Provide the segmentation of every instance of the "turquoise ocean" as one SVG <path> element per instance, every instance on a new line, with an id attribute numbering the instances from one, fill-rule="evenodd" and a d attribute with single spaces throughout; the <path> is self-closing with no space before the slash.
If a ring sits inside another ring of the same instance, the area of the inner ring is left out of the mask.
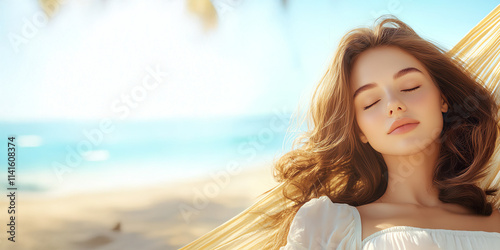
<path id="1" fill-rule="evenodd" d="M 9 187 L 7 157 L 8 137 L 15 137 L 16 157 L 15 186 L 20 192 L 39 193 L 71 193 L 139 186 L 151 184 L 177 182 L 197 178 L 204 178 L 220 171 L 225 171 L 228 166 L 237 166 L 242 169 L 271 164 L 272 161 L 290 149 L 291 142 L 287 142 L 287 131 L 290 125 L 290 114 L 269 114 L 271 115 L 218 118 L 182 118 L 148 121 L 118 121 L 108 120 L 107 126 L 101 128 L 99 124 L 104 120 L 79 121 L 0 122 L 0 127 L 3 137 L 3 155 L 0 151 L 0 158 L 4 165 L 0 180 L 5 191 Z"/>

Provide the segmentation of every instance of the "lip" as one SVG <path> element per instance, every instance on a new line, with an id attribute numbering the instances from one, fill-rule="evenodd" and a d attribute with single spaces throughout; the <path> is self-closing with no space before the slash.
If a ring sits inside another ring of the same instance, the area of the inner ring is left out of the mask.
<path id="1" fill-rule="evenodd" d="M 396 129 L 404 125 L 411 124 L 416 124 L 420 123 L 420 122 L 414 119 L 408 118 L 402 118 L 393 122 L 391 126 L 390 127 L 388 134 L 390 134 Z"/>

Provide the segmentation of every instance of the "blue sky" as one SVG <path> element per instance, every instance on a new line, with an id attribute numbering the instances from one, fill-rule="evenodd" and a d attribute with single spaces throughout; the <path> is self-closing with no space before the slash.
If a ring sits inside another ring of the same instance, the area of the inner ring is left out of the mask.
<path id="1" fill-rule="evenodd" d="M 271 113 L 275 110 L 295 110 L 300 103 L 304 103 L 330 60 L 341 36 L 350 29 L 371 24 L 381 14 L 393 14 L 406 22 L 423 37 L 449 49 L 494 8 L 498 5 L 498 1 L 418 1 L 414 0 L 360 1 L 334 0 L 312 1 L 288 1 L 285 9 L 280 1 L 213 0 L 214 5 L 226 7 L 223 17 L 215 30 L 204 31 L 198 19 L 185 11 L 185 1 L 81 1 L 67 0 L 62 2 L 54 18 L 45 25 L 38 1 L 5 0 L 0 2 L 0 58 L 2 90 L 0 96 L 0 121 L 24 121 L 54 119 L 99 119 L 105 117 L 123 117 L 142 120 L 183 117 L 245 116 Z M 24 42 L 14 46 L 12 38 L 22 36 Z M 155 77 L 162 80 L 153 87 Z"/>

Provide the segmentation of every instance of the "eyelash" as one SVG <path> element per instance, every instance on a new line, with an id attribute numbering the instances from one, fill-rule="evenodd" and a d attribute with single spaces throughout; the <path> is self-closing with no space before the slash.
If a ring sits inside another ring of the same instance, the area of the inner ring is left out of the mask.
<path id="1" fill-rule="evenodd" d="M 417 87 L 411 89 L 403 90 L 401 91 L 406 92 L 410 92 L 415 90 L 419 88 L 421 86 L 417 86 Z M 366 107 L 364 107 L 364 110 L 370 109 L 369 108 L 377 103 L 378 103 L 379 100 L 374 103 Z"/>

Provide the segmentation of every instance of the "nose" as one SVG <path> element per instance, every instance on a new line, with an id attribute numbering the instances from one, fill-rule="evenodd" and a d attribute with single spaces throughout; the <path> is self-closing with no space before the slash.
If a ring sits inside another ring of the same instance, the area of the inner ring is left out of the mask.
<path id="1" fill-rule="evenodd" d="M 400 101 L 396 98 L 393 98 L 389 101 L 388 106 L 388 115 L 389 117 L 395 115 L 396 113 L 405 112 L 406 110 L 406 106 Z"/>

